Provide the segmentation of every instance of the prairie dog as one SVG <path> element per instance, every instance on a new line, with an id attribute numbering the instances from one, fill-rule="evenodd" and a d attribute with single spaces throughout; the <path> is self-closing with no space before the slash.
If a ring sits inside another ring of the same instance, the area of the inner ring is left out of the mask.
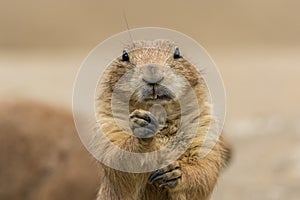
<path id="1" fill-rule="evenodd" d="M 68 200 L 66 199 L 80 200 L 84 199 L 89 200 L 95 199 L 97 193 L 98 177 L 98 170 L 92 159 L 82 145 L 77 135 L 72 116 L 70 111 L 36 102 L 26 101 L 20 102 L 0 102 L 0 139 L 1 143 L 0 150 L 1 159 L 0 164 L 0 199 L 21 200 L 50 200 L 55 199 Z"/>
<path id="2" fill-rule="evenodd" d="M 152 172 L 138 173 L 123 172 L 101 164 L 103 172 L 98 196 L 98 200 L 163 200 L 167 199 L 174 200 L 205 200 L 209 199 L 221 171 L 230 158 L 230 148 L 221 136 L 209 154 L 203 158 L 199 156 L 205 135 L 212 121 L 211 108 L 207 86 L 198 71 L 190 62 L 180 55 L 180 50 L 169 40 L 155 40 L 153 41 L 141 41 L 135 42 L 124 50 L 122 55 L 113 61 L 107 68 L 98 85 L 96 97 L 97 116 L 99 120 L 99 126 L 104 135 L 95 139 L 94 142 L 99 154 L 108 159 L 112 157 L 123 159 L 123 154 L 107 145 L 101 137 L 107 137 L 109 141 L 124 151 L 138 153 L 144 153 L 156 151 L 171 144 L 176 149 L 169 153 L 176 153 L 177 146 L 179 151 L 189 140 L 190 143 L 180 157 L 173 162 L 158 168 Z M 181 101 L 189 104 L 192 90 L 196 96 L 196 102 L 199 109 L 198 113 L 190 106 L 182 113 L 182 108 L 189 105 L 182 105 Z M 198 121 L 195 134 L 189 133 L 189 128 L 181 129 L 183 120 L 187 125 L 195 125 L 194 121 Z M 133 161 L 127 165 L 143 167 L 144 161 Z M 171 143 L 180 131 L 180 141 L 176 143 Z M 123 123 L 129 122 L 129 128 L 121 127 Z M 113 105 L 117 107 L 114 114 Z M 114 98 L 117 103 L 113 104 Z M 116 98 L 113 93 L 117 93 Z M 128 104 L 128 107 L 122 106 Z M 116 120 L 120 121 L 119 125 Z"/>

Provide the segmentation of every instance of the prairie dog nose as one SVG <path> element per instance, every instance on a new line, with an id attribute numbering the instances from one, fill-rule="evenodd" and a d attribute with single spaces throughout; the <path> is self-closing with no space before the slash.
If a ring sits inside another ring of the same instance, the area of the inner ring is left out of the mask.
<path id="1" fill-rule="evenodd" d="M 159 68 L 161 67 L 154 65 L 145 65 L 147 66 L 143 66 L 142 68 L 143 78 L 142 76 L 143 81 L 149 84 L 156 84 L 162 81 L 163 79 L 164 78 L 162 69 Z"/>

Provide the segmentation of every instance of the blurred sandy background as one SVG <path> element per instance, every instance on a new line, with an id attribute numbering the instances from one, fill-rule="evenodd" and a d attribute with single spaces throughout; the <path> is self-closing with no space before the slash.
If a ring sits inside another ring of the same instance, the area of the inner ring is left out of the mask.
<path id="1" fill-rule="evenodd" d="M 123 12 L 125 10 L 130 28 L 153 26 L 175 29 L 188 35 L 195 39 L 206 48 L 218 66 L 224 81 L 227 95 L 227 116 L 225 130 L 234 148 L 234 158 L 231 165 L 221 178 L 214 196 L 216 200 L 249 199 L 275 200 L 284 199 L 300 199 L 300 107 L 299 103 L 300 93 L 300 0 L 261 0 L 245 1 L 241 0 L 213 1 L 160 1 L 156 0 L 148 1 L 135 0 L 121 1 L 94 1 L 72 0 L 60 1 L 56 0 L 48 1 L 27 0 L 29 1 L 0 0 L 0 100 L 14 101 L 26 99 L 35 100 L 66 108 L 71 108 L 72 85 L 81 62 L 92 48 L 108 37 L 126 29 Z"/>

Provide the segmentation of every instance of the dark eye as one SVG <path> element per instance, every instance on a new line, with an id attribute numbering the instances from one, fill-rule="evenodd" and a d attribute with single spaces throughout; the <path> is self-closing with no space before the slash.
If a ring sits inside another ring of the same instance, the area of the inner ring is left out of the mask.
<path id="1" fill-rule="evenodd" d="M 122 61 L 129 61 L 129 56 L 126 50 L 123 50 L 122 57 Z"/>
<path id="2" fill-rule="evenodd" d="M 178 47 L 176 47 L 173 57 L 175 59 L 181 58 L 180 52 Z"/>

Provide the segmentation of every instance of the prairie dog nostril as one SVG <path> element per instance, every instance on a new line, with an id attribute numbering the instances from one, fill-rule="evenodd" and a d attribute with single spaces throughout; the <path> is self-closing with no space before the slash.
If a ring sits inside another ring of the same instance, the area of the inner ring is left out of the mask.
<path id="1" fill-rule="evenodd" d="M 142 80 L 147 83 L 150 84 L 156 84 L 162 81 L 164 78 L 162 70 L 158 67 L 154 65 L 147 65 L 142 68 L 143 74 Z"/>

